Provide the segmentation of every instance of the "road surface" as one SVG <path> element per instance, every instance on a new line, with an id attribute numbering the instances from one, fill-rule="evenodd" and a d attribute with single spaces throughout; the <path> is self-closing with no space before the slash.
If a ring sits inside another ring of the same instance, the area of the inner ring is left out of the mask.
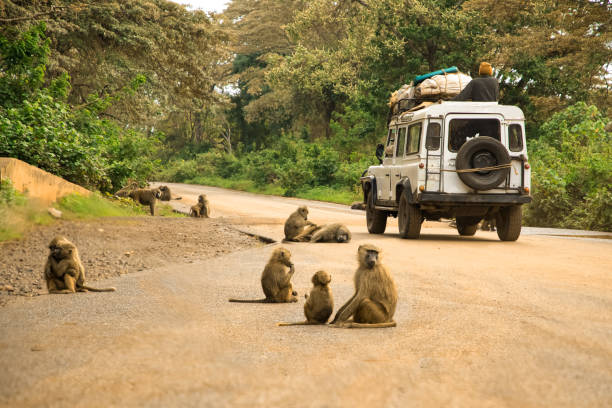
<path id="1" fill-rule="evenodd" d="M 426 223 L 420 240 L 399 240 L 395 222 L 390 222 L 385 236 L 368 235 L 363 212 L 339 205 L 234 192 L 220 189 L 176 184 L 169 187 L 184 199 L 173 204 L 188 207 L 202 191 L 208 195 L 214 217 L 222 218 L 239 228 L 281 240 L 284 219 L 299 205 L 308 204 L 313 222 L 344 222 L 354 233 L 350 244 L 283 244 L 292 251 L 296 269 L 294 284 L 301 297 L 309 290 L 311 274 L 322 268 L 331 273 L 336 308 L 350 297 L 358 245 L 368 241 L 384 249 L 384 260 L 399 287 L 396 329 L 338 329 L 322 326 L 276 327 L 275 322 L 303 320 L 302 299 L 298 304 L 258 305 L 227 303 L 228 297 L 261 298 L 259 275 L 275 244 L 193 263 L 144 271 L 96 283 L 116 286 L 118 292 L 44 296 L 19 300 L 0 310 L 0 406 L 139 406 L 252 407 L 263 406 L 322 407 L 553 406 L 580 407 L 612 406 L 612 240 L 575 238 L 523 234 L 517 242 L 500 242 L 494 232 L 478 232 L 475 237 L 460 237 L 443 223 Z"/>

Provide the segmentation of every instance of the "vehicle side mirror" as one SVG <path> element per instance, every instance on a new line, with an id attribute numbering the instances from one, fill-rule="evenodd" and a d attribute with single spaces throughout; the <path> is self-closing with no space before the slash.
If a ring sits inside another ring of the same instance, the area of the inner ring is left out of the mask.
<path id="1" fill-rule="evenodd" d="M 376 157 L 379 161 L 379 164 L 382 164 L 383 160 L 384 149 L 384 145 L 382 144 L 378 144 L 376 148 Z"/>

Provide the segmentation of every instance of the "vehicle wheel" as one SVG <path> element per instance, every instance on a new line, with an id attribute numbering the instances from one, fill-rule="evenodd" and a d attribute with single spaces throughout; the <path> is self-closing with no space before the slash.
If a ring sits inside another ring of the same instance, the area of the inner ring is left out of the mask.
<path id="1" fill-rule="evenodd" d="M 366 217 L 368 232 L 372 234 L 381 234 L 385 232 L 387 221 L 387 212 L 375 209 L 374 196 L 371 190 L 368 195 L 366 210 Z"/>
<path id="2" fill-rule="evenodd" d="M 479 136 L 468 141 L 462 145 L 457 154 L 456 159 L 456 170 L 464 170 L 510 164 L 510 157 L 505 147 L 497 140 L 491 137 L 485 136 Z M 509 167 L 500 169 L 485 171 L 457 173 L 462 182 L 473 189 L 481 191 L 492 189 L 503 183 L 510 171 Z"/>
<path id="3" fill-rule="evenodd" d="M 521 206 L 511 206 L 509 207 L 502 207 L 497 215 L 496 221 L 497 233 L 500 240 L 505 241 L 517 241 L 521 231 L 522 211 Z"/>
<path id="4" fill-rule="evenodd" d="M 480 219 L 472 217 L 457 217 L 456 222 L 457 228 L 459 235 L 464 236 L 471 236 L 475 235 Z"/>
<path id="5" fill-rule="evenodd" d="M 402 194 L 400 199 L 398 219 L 399 233 L 402 238 L 418 239 L 420 235 L 420 231 L 423 218 L 420 209 L 414 205 L 410 204 L 404 194 Z"/>

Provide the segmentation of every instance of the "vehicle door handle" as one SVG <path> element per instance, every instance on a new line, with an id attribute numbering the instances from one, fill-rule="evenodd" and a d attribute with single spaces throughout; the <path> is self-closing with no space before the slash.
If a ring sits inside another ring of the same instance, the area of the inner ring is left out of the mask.
<path id="1" fill-rule="evenodd" d="M 396 177 L 401 177 L 401 174 L 395 174 Z"/>
<path id="2" fill-rule="evenodd" d="M 390 176 L 390 174 L 385 174 L 386 177 Z"/>

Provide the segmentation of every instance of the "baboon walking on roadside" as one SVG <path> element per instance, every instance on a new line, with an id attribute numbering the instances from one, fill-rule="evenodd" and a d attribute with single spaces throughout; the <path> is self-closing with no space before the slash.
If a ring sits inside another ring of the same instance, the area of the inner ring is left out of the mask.
<path id="1" fill-rule="evenodd" d="M 149 205 L 151 215 L 154 216 L 155 214 L 155 208 L 157 201 L 161 195 L 160 189 L 154 188 L 156 189 L 138 189 L 134 190 L 129 193 L 129 197 L 142 205 Z"/>
<path id="2" fill-rule="evenodd" d="M 318 228 L 315 224 L 307 220 L 308 212 L 308 208 L 305 206 L 300 206 L 297 210 L 290 215 L 286 221 L 284 226 L 285 240 L 288 241 L 301 242 L 310 240 L 310 235 Z"/>
<path id="3" fill-rule="evenodd" d="M 261 279 L 261 283 L 265 298 L 253 300 L 244 299 L 229 299 L 230 302 L 249 303 L 286 303 L 297 302 L 297 292 L 293 291 L 291 280 L 294 273 L 294 265 L 291 261 L 291 254 L 289 250 L 280 246 L 274 250 L 262 273 Z"/>
<path id="4" fill-rule="evenodd" d="M 210 208 L 209 203 L 205 194 L 201 194 L 198 198 L 198 203 L 190 208 L 190 216 L 202 218 L 209 218 L 210 214 Z"/>
<path id="5" fill-rule="evenodd" d="M 397 302 L 397 291 L 394 281 L 386 268 L 381 262 L 381 250 L 375 246 L 368 244 L 359 246 L 358 253 L 359 266 L 354 276 L 355 294 L 338 310 L 332 323 L 339 327 L 358 328 L 393 327 L 397 324 L 393 320 Z M 348 320 L 353 315 L 353 322 Z"/>
<path id="6" fill-rule="evenodd" d="M 47 259 L 44 270 L 44 275 L 49 293 L 58 293 L 60 294 L 91 291 L 98 292 L 104 292 L 115 291 L 114 287 L 106 288 L 96 288 L 85 285 L 85 279 L 84 268 L 80 259 L 76 246 L 62 236 L 56 236 L 49 244 L 50 253 Z"/>
<path id="7" fill-rule="evenodd" d="M 329 284 L 331 280 L 331 276 L 327 272 L 320 270 L 313 275 L 312 279 L 313 287 L 311 290 L 310 295 L 306 294 L 306 301 L 304 305 L 304 313 L 307 321 L 290 323 L 280 322 L 277 326 L 305 325 L 318 324 L 326 324 L 333 311 L 333 296 Z"/>

